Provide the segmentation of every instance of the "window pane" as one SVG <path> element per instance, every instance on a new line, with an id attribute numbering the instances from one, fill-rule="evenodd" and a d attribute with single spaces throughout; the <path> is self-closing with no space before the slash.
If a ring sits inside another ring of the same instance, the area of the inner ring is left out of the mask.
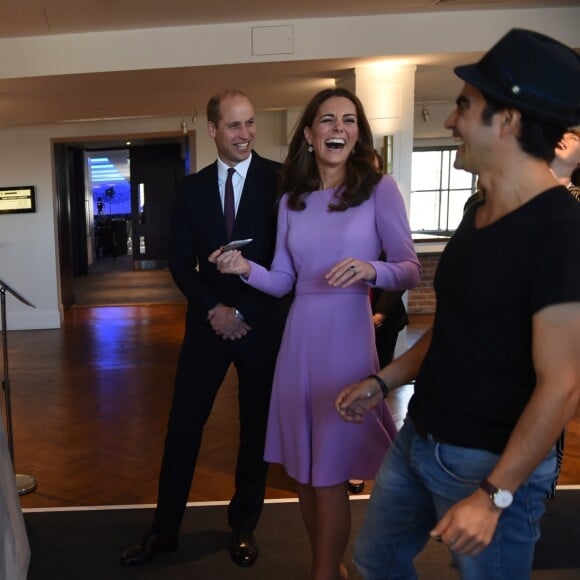
<path id="1" fill-rule="evenodd" d="M 463 170 L 458 170 L 452 167 L 451 169 L 450 182 L 450 189 L 456 189 L 471 188 L 473 181 L 473 174 Z"/>
<path id="2" fill-rule="evenodd" d="M 441 184 L 442 189 L 448 189 L 450 181 L 450 173 L 452 169 L 451 156 L 452 151 L 444 150 L 440 151 L 441 161 L 443 169 L 443 178 Z"/>
<path id="3" fill-rule="evenodd" d="M 411 192 L 410 203 L 410 226 L 412 231 L 429 230 L 437 230 L 439 227 L 438 223 L 439 211 L 439 191 L 428 191 L 426 192 Z"/>
<path id="4" fill-rule="evenodd" d="M 413 152 L 412 157 L 412 172 L 411 189 L 414 191 L 422 190 L 439 189 L 441 180 L 441 151 L 426 151 L 424 152 Z"/>

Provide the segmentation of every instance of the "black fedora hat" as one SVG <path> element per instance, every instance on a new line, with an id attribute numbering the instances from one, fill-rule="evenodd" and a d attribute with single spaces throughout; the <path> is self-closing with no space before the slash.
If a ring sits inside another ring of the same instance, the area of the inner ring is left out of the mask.
<path id="1" fill-rule="evenodd" d="M 458 77 L 477 88 L 488 97 L 500 103 L 514 108 L 530 116 L 561 127 L 570 127 L 580 124 L 580 56 L 569 47 L 551 38 L 537 32 L 521 29 L 512 29 L 503 37 L 475 64 L 459 66 L 454 69 Z"/>

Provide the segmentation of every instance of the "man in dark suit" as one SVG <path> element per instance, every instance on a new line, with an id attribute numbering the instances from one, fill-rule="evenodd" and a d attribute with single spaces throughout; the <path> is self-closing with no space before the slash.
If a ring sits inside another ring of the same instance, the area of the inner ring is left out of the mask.
<path id="1" fill-rule="evenodd" d="M 216 145 L 218 157 L 217 161 L 185 179 L 176 196 L 171 234 L 170 267 L 174 280 L 188 301 L 185 335 L 178 363 L 159 482 L 157 507 L 152 527 L 139 543 L 123 553 L 119 564 L 129 566 L 146 562 L 159 552 L 177 550 L 178 533 L 186 505 L 200 447 L 203 429 L 209 416 L 218 390 L 231 362 L 235 365 L 239 378 L 240 440 L 235 478 L 235 492 L 228 509 L 228 521 L 232 531 L 229 556 L 240 566 L 251 566 L 258 557 L 258 547 L 252 532 L 256 527 L 264 502 L 267 466 L 263 459 L 265 432 L 274 365 L 285 315 L 285 303 L 245 285 L 238 277 L 221 275 L 207 259 L 209 254 L 232 239 L 253 238 L 243 252 L 248 258 L 269 267 L 274 253 L 276 230 L 276 196 L 279 164 L 261 157 L 252 151 L 256 132 L 253 106 L 247 96 L 238 91 L 228 91 L 210 98 L 207 109 L 208 130 Z M 231 232 L 227 233 L 228 195 L 235 218 Z"/>

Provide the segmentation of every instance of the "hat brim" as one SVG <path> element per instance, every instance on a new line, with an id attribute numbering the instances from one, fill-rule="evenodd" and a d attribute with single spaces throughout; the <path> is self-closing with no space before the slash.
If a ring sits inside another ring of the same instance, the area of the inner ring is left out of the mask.
<path id="1" fill-rule="evenodd" d="M 516 97 L 506 96 L 505 91 L 490 81 L 488 77 L 483 74 L 477 63 L 455 67 L 454 71 L 457 76 L 464 81 L 474 86 L 487 96 L 500 103 L 518 110 L 532 117 L 549 123 L 557 126 L 567 128 L 576 126 L 580 124 L 580 114 L 569 116 L 565 116 L 545 110 L 523 102 Z"/>

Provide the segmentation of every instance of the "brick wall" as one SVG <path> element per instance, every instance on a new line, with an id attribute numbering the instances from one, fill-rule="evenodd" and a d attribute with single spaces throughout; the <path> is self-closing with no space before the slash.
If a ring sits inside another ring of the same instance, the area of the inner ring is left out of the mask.
<path id="1" fill-rule="evenodd" d="M 415 289 L 409 291 L 407 308 L 409 313 L 417 314 L 422 313 L 434 313 L 435 309 L 435 297 L 433 287 L 433 277 L 441 254 L 425 254 L 418 256 L 422 266 L 422 275 L 421 280 Z"/>

